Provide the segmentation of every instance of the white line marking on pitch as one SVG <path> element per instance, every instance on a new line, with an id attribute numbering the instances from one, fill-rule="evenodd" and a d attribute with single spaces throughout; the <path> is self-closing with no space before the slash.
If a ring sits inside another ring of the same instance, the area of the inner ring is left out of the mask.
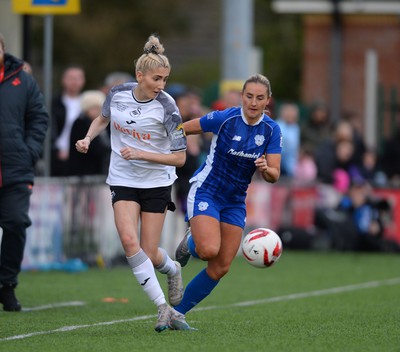
<path id="1" fill-rule="evenodd" d="M 305 298 L 334 294 L 378 287 L 400 284 L 400 278 L 394 278 L 380 281 L 374 281 L 358 284 L 313 291 L 274 297 L 258 300 L 241 302 L 223 306 L 211 306 L 193 309 L 192 311 L 200 311 L 242 306 L 249 306 L 268 303 L 286 301 Z M 40 335 L 53 334 L 53 333 L 64 332 L 99 326 L 111 325 L 148 319 L 156 317 L 154 313 L 153 315 L 148 315 L 125 319 L 81 325 L 69 326 L 62 327 L 54 330 L 44 331 L 12 336 L 0 339 L 0 343 L 2 341 L 17 340 Z"/>
<path id="2" fill-rule="evenodd" d="M 77 301 L 73 301 L 71 302 L 63 302 L 52 304 L 45 305 L 29 308 L 23 308 L 22 311 L 26 312 L 42 310 L 50 309 L 55 308 L 63 307 L 78 306 L 82 306 L 86 304 L 85 302 Z"/>

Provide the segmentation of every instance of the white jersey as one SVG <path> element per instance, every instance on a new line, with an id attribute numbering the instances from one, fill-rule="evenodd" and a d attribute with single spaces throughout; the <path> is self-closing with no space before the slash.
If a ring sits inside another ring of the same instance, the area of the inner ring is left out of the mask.
<path id="1" fill-rule="evenodd" d="M 172 185 L 177 178 L 175 167 L 161 164 L 138 160 L 126 160 L 122 158 L 120 150 L 126 146 L 149 152 L 165 154 L 186 150 L 186 139 L 182 126 L 182 119 L 175 102 L 172 97 L 162 90 L 155 99 L 144 102 L 140 102 L 134 97 L 133 90 L 136 86 L 137 82 L 129 82 L 124 84 L 113 87 L 107 96 L 102 109 L 102 115 L 110 120 L 111 142 L 111 154 L 109 171 L 106 183 L 110 185 L 137 188 L 152 188 Z"/>

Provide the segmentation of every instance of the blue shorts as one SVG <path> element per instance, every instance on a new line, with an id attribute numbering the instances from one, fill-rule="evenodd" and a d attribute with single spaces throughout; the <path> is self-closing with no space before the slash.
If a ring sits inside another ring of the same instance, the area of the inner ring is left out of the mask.
<path id="1" fill-rule="evenodd" d="M 213 217 L 219 221 L 240 227 L 244 229 L 246 221 L 246 206 L 245 202 L 228 203 L 225 199 L 214 194 L 212 195 L 204 191 L 198 187 L 198 183 L 194 182 L 191 187 L 187 199 L 187 211 L 185 220 L 188 221 L 193 217 L 200 215 L 205 215 Z"/>

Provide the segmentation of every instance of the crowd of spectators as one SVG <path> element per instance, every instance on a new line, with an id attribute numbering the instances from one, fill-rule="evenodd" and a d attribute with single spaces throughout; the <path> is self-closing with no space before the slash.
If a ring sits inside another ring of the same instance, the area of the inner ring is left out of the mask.
<path id="1" fill-rule="evenodd" d="M 283 178 L 286 182 L 305 185 L 310 182 L 314 185 L 320 185 L 313 226 L 309 234 L 309 240 L 323 236 L 327 241 L 328 247 L 337 250 L 382 251 L 399 251 L 399 244 L 385 237 L 385 229 L 393 215 L 391 205 L 388 200 L 376 196 L 374 190 L 379 188 L 392 189 L 399 188 L 400 180 L 400 169 L 398 161 L 400 156 L 400 127 L 382 143 L 381 153 L 365 143 L 357 119 L 353 116 L 344 117 L 335 123 L 330 118 L 328 106 L 320 101 L 310 106 L 309 113 L 301 124 L 298 117 L 288 119 L 286 111 L 291 104 L 283 103 L 276 118 L 280 124 L 285 138 L 282 152 L 282 166 Z"/>

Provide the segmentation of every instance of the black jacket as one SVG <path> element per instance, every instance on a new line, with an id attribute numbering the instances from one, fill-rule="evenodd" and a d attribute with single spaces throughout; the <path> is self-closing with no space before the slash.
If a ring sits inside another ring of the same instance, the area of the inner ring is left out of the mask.
<path id="1" fill-rule="evenodd" d="M 71 129 L 70 139 L 69 168 L 70 175 L 76 176 L 93 175 L 102 175 L 107 174 L 108 168 L 108 164 L 111 150 L 109 137 L 106 130 L 91 141 L 89 151 L 85 154 L 79 153 L 76 149 L 75 144 L 77 140 L 84 138 L 93 120 L 83 113 L 75 120 Z"/>
<path id="2" fill-rule="evenodd" d="M 6 53 L 4 57 L 4 79 L 0 84 L 0 187 L 18 183 L 33 183 L 34 178 L 35 164 L 40 157 L 42 152 L 48 124 L 49 117 L 45 105 L 43 96 L 34 78 L 29 74 L 22 70 L 23 62 L 11 55 Z"/>

